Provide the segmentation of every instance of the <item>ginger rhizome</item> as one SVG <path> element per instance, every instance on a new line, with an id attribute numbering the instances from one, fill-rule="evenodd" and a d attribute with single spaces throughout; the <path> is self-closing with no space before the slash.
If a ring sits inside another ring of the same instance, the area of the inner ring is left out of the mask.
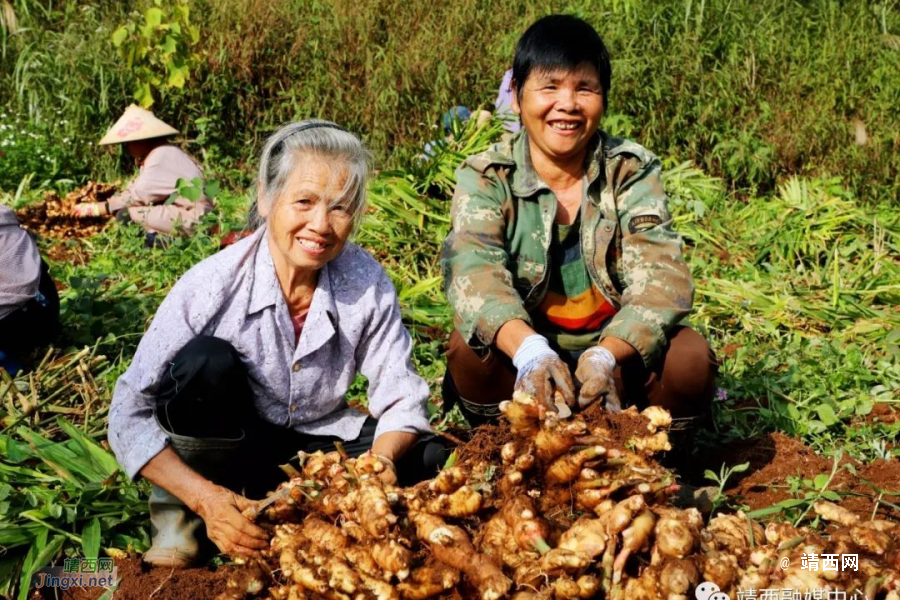
<path id="1" fill-rule="evenodd" d="M 724 593 L 736 598 L 738 589 L 860 589 L 872 597 L 900 600 L 900 526 L 889 521 L 867 520 L 823 499 L 811 508 L 828 526 L 827 535 L 779 522 L 764 527 L 742 514 L 718 514 L 707 523 L 696 509 L 677 509 L 668 502 L 678 488 L 673 474 L 653 461 L 653 454 L 671 449 L 667 431 L 672 421 L 668 412 L 658 406 L 595 418 L 600 406 L 564 419 L 529 396 L 519 395 L 501 405 L 504 420 L 478 451 L 461 448 L 459 461 L 430 480 L 405 489 L 382 483 L 383 462 L 372 454 L 350 459 L 341 450 L 300 455 L 300 467 L 262 510 L 247 513 L 273 533 L 269 550 L 238 568 L 220 600 L 259 598 L 272 600 L 423 600 L 430 598 L 557 600 L 601 598 L 612 600 L 687 600 L 702 581 L 715 582 Z M 859 571 L 811 572 L 800 568 L 802 554 L 859 554 Z M 791 567 L 781 569 L 781 559 L 787 558 Z"/>

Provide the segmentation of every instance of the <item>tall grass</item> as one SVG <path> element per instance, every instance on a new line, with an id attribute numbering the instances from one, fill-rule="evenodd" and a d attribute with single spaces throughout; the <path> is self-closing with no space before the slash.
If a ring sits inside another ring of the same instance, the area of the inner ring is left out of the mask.
<path id="1" fill-rule="evenodd" d="M 667 0 L 656 2 L 625 0 L 491 3 L 480 0 L 434 3 L 393 0 L 316 0 L 288 3 L 246 0 L 196 1 L 193 9 L 202 32 L 202 64 L 184 90 L 167 94 L 155 108 L 183 131 L 194 151 L 239 180 L 259 137 L 286 120 L 313 115 L 331 118 L 365 135 L 385 167 L 402 164 L 410 147 L 434 136 L 434 116 L 454 104 L 490 105 L 504 68 L 510 63 L 515 39 L 537 17 L 550 12 L 575 12 L 592 22 L 606 39 L 613 57 L 614 76 L 607 125 L 642 142 L 660 154 L 694 162 L 745 195 L 773 189 L 789 175 L 843 175 L 846 186 L 865 202 L 897 198 L 900 157 L 900 74 L 896 68 L 900 52 L 900 6 L 889 1 Z M 19 33 L 2 28 L 0 63 L 0 106 L 46 119 L 62 108 L 74 133 L 97 138 L 130 99 L 131 75 L 111 51 L 108 34 L 146 1 L 116 3 L 66 0 L 44 3 L 14 0 Z M 98 173 L 112 166 L 108 156 L 84 146 L 77 174 Z"/>

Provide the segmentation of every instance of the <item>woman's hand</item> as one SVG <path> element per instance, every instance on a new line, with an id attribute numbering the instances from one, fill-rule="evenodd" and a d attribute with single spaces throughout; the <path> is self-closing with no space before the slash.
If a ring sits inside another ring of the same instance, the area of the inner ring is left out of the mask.
<path id="1" fill-rule="evenodd" d="M 415 443 L 418 439 L 418 434 L 399 431 L 390 431 L 382 434 L 374 440 L 373 445 L 370 451 L 372 456 L 378 460 L 384 468 L 378 474 L 379 479 L 384 483 L 390 485 L 396 485 L 398 479 L 394 462 L 404 455 Z"/>
<path id="2" fill-rule="evenodd" d="M 398 479 L 395 465 L 392 459 L 381 455 L 375 454 L 376 458 L 381 462 L 385 469 L 379 473 L 378 477 L 384 484 L 391 485 L 397 485 Z"/>
<path id="3" fill-rule="evenodd" d="M 72 208 L 72 216 L 78 218 L 84 218 L 105 216 L 109 214 L 108 206 L 108 202 L 87 202 L 83 203 L 77 204 Z"/>
<path id="4" fill-rule="evenodd" d="M 617 363 L 615 356 L 607 348 L 596 346 L 585 351 L 579 359 L 575 375 L 576 380 L 580 385 L 578 403 L 581 408 L 585 408 L 601 397 L 605 396 L 605 406 L 609 409 L 616 412 L 621 410 L 621 402 L 618 395 L 613 374 Z"/>
<path id="5" fill-rule="evenodd" d="M 550 347 L 546 339 L 539 335 L 535 334 L 526 338 L 519 346 L 513 359 L 513 363 L 517 370 L 517 376 L 514 390 L 532 396 L 540 403 L 555 411 L 555 396 L 558 391 L 567 406 L 573 406 L 575 401 L 573 381 L 568 367 Z"/>
<path id="6" fill-rule="evenodd" d="M 242 511 L 254 505 L 252 501 L 221 486 L 213 485 L 198 498 L 194 510 L 204 521 L 209 539 L 223 552 L 231 556 L 244 555 L 255 555 L 268 546 L 269 537 L 266 532 L 242 515 Z"/>

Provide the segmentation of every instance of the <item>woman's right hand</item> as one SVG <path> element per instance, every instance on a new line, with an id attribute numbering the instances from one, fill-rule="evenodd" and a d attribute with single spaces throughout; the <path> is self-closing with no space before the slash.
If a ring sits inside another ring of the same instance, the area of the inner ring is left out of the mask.
<path id="1" fill-rule="evenodd" d="M 568 406 L 573 406 L 575 401 L 574 384 L 568 366 L 549 346 L 545 338 L 535 333 L 524 340 L 513 358 L 514 367 L 518 368 L 514 391 L 530 395 L 549 409 L 556 411 L 555 400 L 557 391 Z"/>
<path id="2" fill-rule="evenodd" d="M 209 539 L 223 552 L 231 556 L 244 555 L 256 555 L 259 551 L 268 547 L 269 537 L 265 531 L 245 517 L 241 512 L 255 504 L 250 500 L 221 486 L 213 485 L 202 494 L 197 501 L 195 511 L 204 521 Z"/>

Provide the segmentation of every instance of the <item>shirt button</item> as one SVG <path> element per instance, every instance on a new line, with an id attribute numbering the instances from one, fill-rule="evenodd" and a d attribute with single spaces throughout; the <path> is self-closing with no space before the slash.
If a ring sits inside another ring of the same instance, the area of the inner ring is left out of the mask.
<path id="1" fill-rule="evenodd" d="M 613 229 L 611 225 L 606 225 L 605 227 L 605 231 L 609 232 Z"/>
<path id="2" fill-rule="evenodd" d="M 292 368 L 293 372 L 299 372 L 299 371 L 301 368 L 301 363 L 302 362 L 298 361 L 294 363 Z"/>
<path id="3" fill-rule="evenodd" d="M 292 405 L 290 408 L 290 412 L 292 413 L 296 411 L 297 409 L 297 405 Z"/>

